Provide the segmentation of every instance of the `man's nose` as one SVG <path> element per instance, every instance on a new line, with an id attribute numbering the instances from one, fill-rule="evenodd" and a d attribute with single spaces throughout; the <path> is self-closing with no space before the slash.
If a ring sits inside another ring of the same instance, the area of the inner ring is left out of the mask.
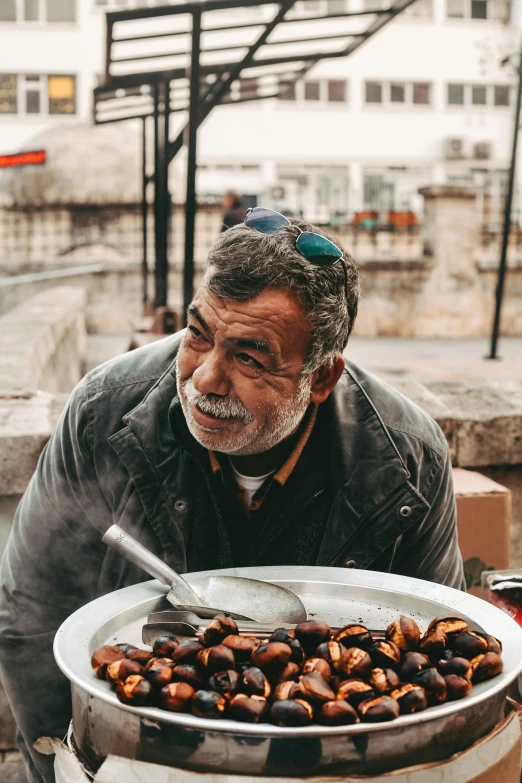
<path id="1" fill-rule="evenodd" d="M 205 356 L 203 361 L 195 371 L 192 376 L 192 380 L 195 388 L 200 394 L 213 394 L 221 396 L 226 396 L 230 390 L 229 380 L 226 372 L 225 363 L 213 351 Z"/>

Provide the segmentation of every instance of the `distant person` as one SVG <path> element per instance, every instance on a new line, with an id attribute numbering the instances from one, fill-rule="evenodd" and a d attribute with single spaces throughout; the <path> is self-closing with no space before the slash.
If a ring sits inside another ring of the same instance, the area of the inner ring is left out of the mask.
<path id="1" fill-rule="evenodd" d="M 235 191 L 227 191 L 224 195 L 222 201 L 222 206 L 224 210 L 224 214 L 221 232 L 240 224 L 245 220 L 246 208 L 240 196 Z"/>

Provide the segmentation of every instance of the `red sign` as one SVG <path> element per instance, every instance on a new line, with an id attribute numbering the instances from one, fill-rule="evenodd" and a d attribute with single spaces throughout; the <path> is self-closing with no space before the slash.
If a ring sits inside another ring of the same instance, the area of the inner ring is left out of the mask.
<path id="1" fill-rule="evenodd" d="M 0 168 L 18 167 L 28 165 L 43 165 L 46 161 L 46 150 L 39 150 L 6 155 L 0 155 Z"/>

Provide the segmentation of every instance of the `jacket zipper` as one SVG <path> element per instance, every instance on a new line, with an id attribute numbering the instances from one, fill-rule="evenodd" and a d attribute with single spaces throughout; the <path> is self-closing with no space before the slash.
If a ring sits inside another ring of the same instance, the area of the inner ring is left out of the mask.
<path id="1" fill-rule="evenodd" d="M 397 492 L 378 509 L 374 512 L 366 519 L 360 520 L 366 524 L 372 522 L 375 518 L 383 513 L 390 507 L 405 493 L 405 489 L 402 489 Z M 326 563 L 326 566 L 333 567 L 340 565 L 338 561 L 343 560 L 347 553 L 351 541 L 349 540 L 344 543 L 334 556 Z"/>

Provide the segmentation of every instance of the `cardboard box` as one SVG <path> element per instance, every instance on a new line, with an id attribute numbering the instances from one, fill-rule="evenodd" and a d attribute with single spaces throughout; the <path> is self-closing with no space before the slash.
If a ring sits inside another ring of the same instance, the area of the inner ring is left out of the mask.
<path id="1" fill-rule="evenodd" d="M 454 468 L 453 473 L 457 507 L 458 540 L 462 554 L 468 592 L 480 597 L 481 589 L 481 572 L 488 570 L 509 568 L 510 546 L 510 529 L 512 514 L 512 499 L 510 490 L 478 472 Z"/>

